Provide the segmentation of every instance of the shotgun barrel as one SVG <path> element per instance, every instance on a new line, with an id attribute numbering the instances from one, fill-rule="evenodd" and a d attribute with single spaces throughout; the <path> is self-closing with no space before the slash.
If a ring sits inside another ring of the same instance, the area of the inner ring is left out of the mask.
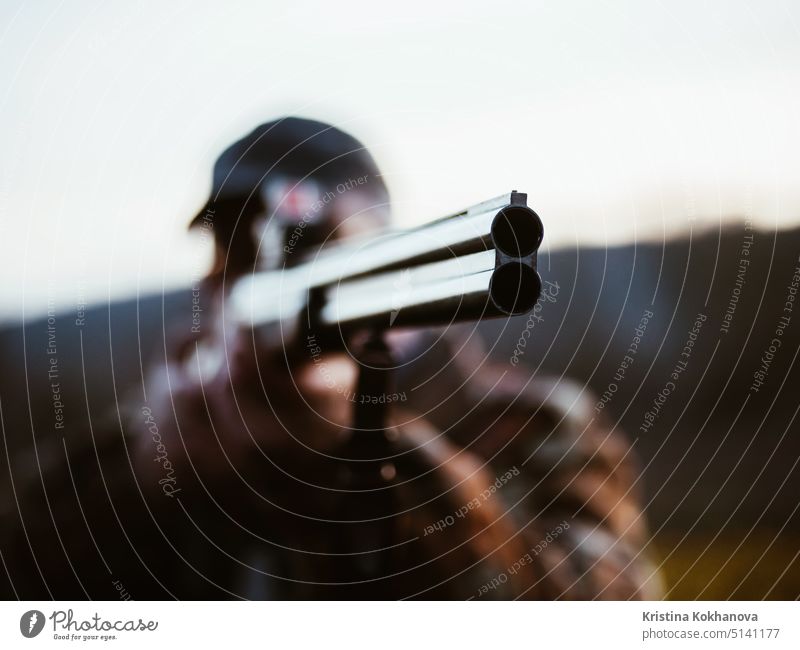
<path id="1" fill-rule="evenodd" d="M 396 327 L 445 325 L 452 322 L 524 314 L 531 310 L 539 297 L 541 284 L 536 268 L 537 252 L 543 237 L 543 225 L 537 214 L 526 205 L 527 195 L 515 191 L 413 229 L 388 231 L 373 237 L 338 244 L 322 250 L 295 266 L 255 273 L 237 280 L 231 292 L 230 308 L 237 323 L 254 329 L 281 330 L 284 336 L 304 320 L 307 327 L 345 331 L 367 328 L 386 329 Z"/>

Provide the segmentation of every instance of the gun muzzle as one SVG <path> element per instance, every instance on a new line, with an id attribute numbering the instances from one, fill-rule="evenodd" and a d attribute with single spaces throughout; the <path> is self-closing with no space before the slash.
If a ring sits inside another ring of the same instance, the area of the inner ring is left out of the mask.
<path id="1" fill-rule="evenodd" d="M 481 205 L 462 216 L 432 224 L 425 236 L 430 247 L 425 259 L 438 255 L 448 255 L 449 259 L 406 267 L 401 270 L 383 272 L 340 282 L 326 289 L 318 321 L 324 326 L 432 326 L 467 320 L 523 314 L 533 308 L 542 288 L 536 268 L 536 254 L 543 237 L 542 223 L 535 212 L 521 203 L 517 195 L 515 204 L 506 204 L 501 207 Z M 452 236 L 448 246 L 441 246 L 436 237 L 444 225 L 446 235 L 451 235 L 461 219 L 467 219 L 461 226 L 463 235 L 454 249 Z M 395 238 L 395 255 L 402 255 L 403 236 Z M 482 231 L 479 237 L 468 238 L 474 228 Z M 418 229 L 413 234 L 414 240 L 421 235 Z"/>

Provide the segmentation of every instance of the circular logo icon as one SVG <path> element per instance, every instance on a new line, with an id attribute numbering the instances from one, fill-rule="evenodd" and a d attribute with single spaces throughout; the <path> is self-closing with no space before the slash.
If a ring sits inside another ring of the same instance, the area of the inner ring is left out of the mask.
<path id="1" fill-rule="evenodd" d="M 32 638 L 38 635 L 43 629 L 45 622 L 44 614 L 40 611 L 36 610 L 30 610 L 22 615 L 20 622 L 20 630 L 23 636 L 27 638 Z"/>

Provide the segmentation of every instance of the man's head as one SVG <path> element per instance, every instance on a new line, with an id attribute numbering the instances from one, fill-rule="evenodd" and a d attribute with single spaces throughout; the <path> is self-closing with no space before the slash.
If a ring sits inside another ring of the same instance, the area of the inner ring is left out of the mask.
<path id="1" fill-rule="evenodd" d="M 193 219 L 191 226 L 213 228 L 217 246 L 214 272 L 240 273 L 259 266 L 275 267 L 299 261 L 304 252 L 326 241 L 386 226 L 389 220 L 388 193 L 377 165 L 362 143 L 333 126 L 315 121 L 289 117 L 261 125 L 245 137 L 229 146 L 219 157 L 214 166 L 212 192 L 205 206 Z"/>

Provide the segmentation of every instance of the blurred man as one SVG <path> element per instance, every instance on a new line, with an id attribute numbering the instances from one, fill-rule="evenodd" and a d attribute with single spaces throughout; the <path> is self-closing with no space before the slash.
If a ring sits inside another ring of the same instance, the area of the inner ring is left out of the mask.
<path id="1" fill-rule="evenodd" d="M 223 152 L 215 166 L 211 197 L 192 223 L 215 241 L 215 262 L 205 281 L 194 289 L 192 329 L 174 338 L 168 360 L 154 368 L 138 401 L 131 400 L 122 436 L 112 437 L 66 467 L 53 468 L 47 479 L 59 502 L 47 501 L 41 529 L 14 525 L 3 531 L 5 561 L 27 562 L 44 580 L 23 585 L 20 597 L 104 597 L 110 573 L 135 598 L 418 598 L 499 599 L 526 598 L 653 598 L 659 594 L 658 578 L 643 554 L 645 526 L 634 489 L 635 473 L 628 445 L 591 417 L 593 400 L 575 385 L 527 376 L 514 367 L 491 364 L 474 332 L 465 326 L 434 332 L 392 334 L 387 340 L 398 383 L 387 396 L 387 427 L 371 438 L 353 432 L 368 354 L 354 340 L 345 347 L 290 339 L 261 342 L 228 319 L 225 302 L 236 279 L 255 270 L 293 265 L 336 241 L 379 231 L 390 223 L 388 192 L 374 160 L 358 141 L 330 125 L 291 117 L 262 125 Z M 91 472 L 94 454 L 113 471 Z M 545 287 L 545 300 L 557 297 L 558 285 Z"/>

